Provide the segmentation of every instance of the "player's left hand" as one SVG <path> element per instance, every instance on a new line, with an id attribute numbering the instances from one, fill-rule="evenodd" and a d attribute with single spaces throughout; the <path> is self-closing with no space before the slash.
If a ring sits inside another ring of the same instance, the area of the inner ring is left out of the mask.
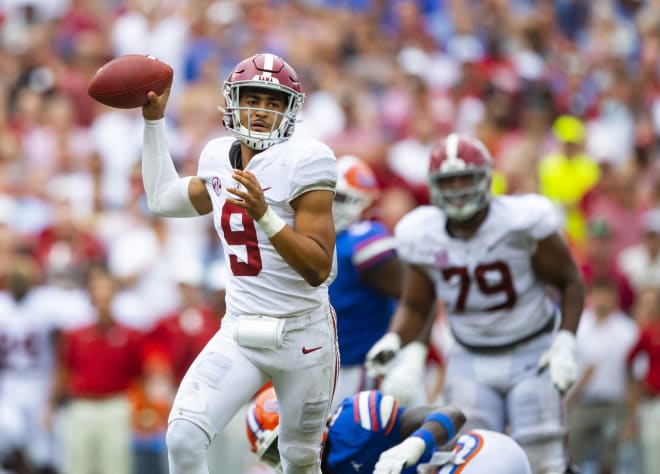
<path id="1" fill-rule="evenodd" d="M 227 198 L 227 201 L 239 207 L 245 208 L 248 215 L 255 221 L 263 217 L 268 207 L 260 184 L 253 173 L 243 170 L 235 169 L 233 173 L 232 178 L 236 181 L 237 185 L 226 190 L 237 198 Z"/>
<path id="2" fill-rule="evenodd" d="M 563 394 L 572 386 L 576 379 L 577 375 L 576 347 L 575 336 L 572 332 L 565 330 L 560 330 L 555 337 L 550 348 L 542 355 L 539 361 L 539 372 L 548 367 L 551 380 L 555 387 Z"/>
<path id="3" fill-rule="evenodd" d="M 398 474 L 402 472 L 405 467 L 412 466 L 418 462 L 425 450 L 425 442 L 420 437 L 412 436 L 402 442 L 383 452 L 381 454 L 375 466 L 373 474 Z"/>
<path id="4" fill-rule="evenodd" d="M 380 377 L 386 373 L 385 367 L 390 360 L 392 360 L 401 347 L 401 340 L 399 335 L 394 332 L 388 332 L 375 343 L 368 352 L 365 358 L 365 366 L 368 376 L 374 378 Z"/>

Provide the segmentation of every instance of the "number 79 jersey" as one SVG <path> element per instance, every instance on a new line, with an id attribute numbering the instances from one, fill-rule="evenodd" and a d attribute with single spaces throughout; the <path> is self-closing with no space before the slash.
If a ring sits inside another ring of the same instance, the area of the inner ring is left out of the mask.
<path id="1" fill-rule="evenodd" d="M 396 225 L 395 234 L 399 255 L 405 262 L 421 267 L 434 284 L 436 296 L 446 304 L 449 325 L 457 340 L 470 345 L 482 347 L 496 347 L 516 342 L 540 330 L 551 320 L 555 308 L 547 295 L 546 285 L 537 278 L 532 267 L 532 258 L 538 242 L 559 230 L 559 218 L 551 202 L 542 196 L 529 194 L 521 196 L 498 196 L 491 201 L 488 214 L 475 235 L 468 239 L 453 238 L 446 230 L 446 217 L 437 206 L 422 206 L 410 212 Z"/>
<path id="2" fill-rule="evenodd" d="M 328 286 L 336 272 L 336 261 L 327 282 L 314 289 L 284 261 L 256 222 L 249 217 L 244 209 L 227 202 L 227 198 L 235 197 L 226 190 L 239 184 L 232 178 L 234 169 L 230 157 L 230 150 L 235 142 L 234 137 L 222 137 L 209 142 L 201 153 L 197 175 L 204 180 L 213 205 L 214 224 L 222 244 L 226 261 L 231 273 L 227 283 L 226 300 L 228 314 L 260 314 L 278 317 L 300 313 L 316 308 L 323 301 L 327 300 Z M 273 146 L 255 155 L 245 169 L 253 173 L 261 186 L 267 203 L 288 225 L 293 227 L 295 214 L 290 202 L 310 190 L 334 190 L 337 178 L 336 160 L 332 150 L 320 142 L 313 140 L 289 140 Z"/>

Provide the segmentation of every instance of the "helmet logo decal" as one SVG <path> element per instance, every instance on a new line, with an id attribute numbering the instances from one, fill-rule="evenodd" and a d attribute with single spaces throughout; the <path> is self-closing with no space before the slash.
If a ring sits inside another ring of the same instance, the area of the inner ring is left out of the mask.
<path id="1" fill-rule="evenodd" d="M 258 81 L 269 82 L 277 84 L 281 83 L 280 82 L 277 78 L 273 77 L 272 77 L 271 73 L 267 72 L 262 73 L 264 74 L 254 76 L 252 80 Z"/>
<path id="2" fill-rule="evenodd" d="M 275 413 L 279 413 L 279 405 L 277 400 L 275 399 L 270 399 L 265 402 L 263 406 L 264 410 Z"/>
<path id="3" fill-rule="evenodd" d="M 367 172 L 361 167 L 356 166 L 353 168 L 349 169 L 345 176 L 347 182 L 352 185 L 358 188 L 376 188 L 377 184 L 372 173 L 371 172 Z"/>

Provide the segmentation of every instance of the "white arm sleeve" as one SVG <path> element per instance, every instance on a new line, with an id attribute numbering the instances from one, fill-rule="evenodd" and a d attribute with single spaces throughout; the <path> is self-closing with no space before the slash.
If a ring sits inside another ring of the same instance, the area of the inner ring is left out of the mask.
<path id="1" fill-rule="evenodd" d="M 158 120 L 145 120 L 144 128 L 142 158 L 142 177 L 149 208 L 156 215 L 171 217 L 193 217 L 199 215 L 189 198 L 188 189 L 190 181 L 192 177 L 180 178 L 176 170 L 172 159 L 169 153 L 165 131 L 164 119 Z"/>

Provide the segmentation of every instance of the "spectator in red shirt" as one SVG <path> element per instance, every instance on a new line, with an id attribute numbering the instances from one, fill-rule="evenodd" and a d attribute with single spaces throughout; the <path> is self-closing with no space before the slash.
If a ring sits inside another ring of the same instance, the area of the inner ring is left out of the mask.
<path id="1" fill-rule="evenodd" d="M 112 304 L 117 290 L 116 282 L 105 269 L 94 268 L 90 276 L 88 290 L 92 309 L 96 312 L 96 322 L 64 334 L 58 370 L 58 380 L 54 399 L 64 396 L 69 399 L 65 421 L 64 470 L 69 474 L 87 474 L 94 472 L 101 474 L 132 474 L 131 425 L 131 411 L 127 391 L 142 371 L 142 338 L 139 333 L 117 323 L 113 318 Z"/>
<path id="2" fill-rule="evenodd" d="M 632 375 L 633 364 L 636 358 L 643 353 L 648 359 L 648 367 L 641 383 L 641 387 L 637 386 L 631 397 L 632 410 L 638 410 L 639 432 L 643 461 L 646 474 L 660 474 L 660 468 L 660 419 L 660 291 L 655 288 L 648 288 L 639 293 L 638 299 L 654 298 L 654 313 L 646 313 L 646 317 L 640 323 L 640 333 L 637 341 L 630 351 L 627 360 L 629 371 Z"/>

